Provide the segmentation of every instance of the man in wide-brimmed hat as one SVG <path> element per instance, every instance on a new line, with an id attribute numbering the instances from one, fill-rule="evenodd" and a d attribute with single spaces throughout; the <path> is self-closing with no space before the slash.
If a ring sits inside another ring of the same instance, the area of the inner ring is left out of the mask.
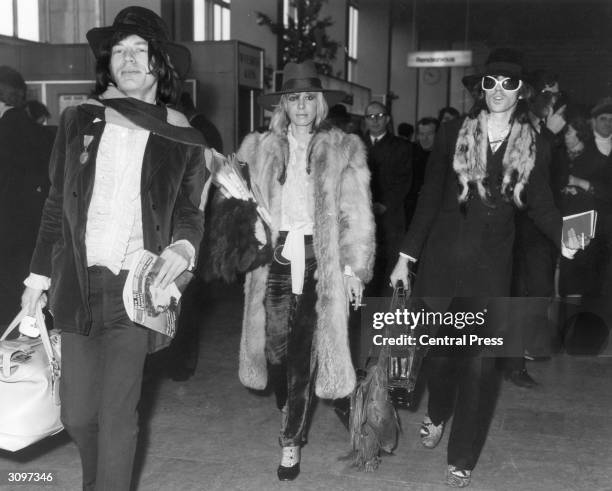
<path id="1" fill-rule="evenodd" d="M 170 339 L 134 323 L 129 302 L 124 305 L 123 292 L 128 271 L 145 248 L 164 259 L 153 286 L 164 289 L 186 271 L 193 261 L 203 230 L 201 198 L 205 176 L 201 135 L 190 126 L 183 115 L 164 106 L 176 98 L 179 77 L 189 70 L 189 51 L 170 41 L 165 23 L 157 14 L 143 7 L 127 7 L 118 14 L 112 26 L 92 29 L 86 35 L 97 60 L 95 98 L 63 112 L 50 165 L 52 184 L 43 212 L 42 221 L 21 304 L 32 312 L 45 290 L 51 287 L 50 301 L 56 326 L 62 329 L 62 422 L 80 450 L 84 490 L 129 490 L 138 429 L 136 407 L 139 400 L 145 354 L 166 345 Z"/>

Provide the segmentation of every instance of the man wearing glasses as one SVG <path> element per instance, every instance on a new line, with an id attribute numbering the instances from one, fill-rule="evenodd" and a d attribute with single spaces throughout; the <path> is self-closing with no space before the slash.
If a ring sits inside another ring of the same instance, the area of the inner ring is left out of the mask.
<path id="1" fill-rule="evenodd" d="M 383 295 L 387 284 L 386 280 L 397 257 L 400 242 L 405 230 L 405 221 L 404 200 L 410 188 L 412 180 L 412 144 L 392 134 L 388 129 L 390 117 L 385 107 L 380 102 L 370 102 L 366 108 L 365 117 L 366 134 L 365 141 L 368 152 L 368 163 L 371 173 L 371 184 L 373 207 L 376 221 L 377 251 L 373 279 L 369 286 L 369 295 Z"/>

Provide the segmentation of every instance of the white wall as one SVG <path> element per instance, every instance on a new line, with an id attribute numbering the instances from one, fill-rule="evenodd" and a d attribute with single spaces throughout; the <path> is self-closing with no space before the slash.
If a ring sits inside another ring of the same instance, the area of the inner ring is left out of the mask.
<path id="1" fill-rule="evenodd" d="M 332 74 L 340 78 L 344 78 L 345 74 L 345 51 L 346 47 L 347 19 L 347 0 L 329 0 L 325 4 L 324 2 L 318 17 L 322 19 L 328 16 L 332 18 L 333 24 L 326 31 L 329 38 L 339 43 L 339 47 L 336 53 L 336 59 L 333 65 L 333 70 Z"/>
<path id="2" fill-rule="evenodd" d="M 102 17 L 102 25 L 104 26 L 111 25 L 116 15 L 124 8 L 130 6 L 140 6 L 148 8 L 158 14 L 161 14 L 161 0 L 103 0 Z"/>
<path id="3" fill-rule="evenodd" d="M 277 46 L 277 38 L 267 27 L 256 24 L 256 11 L 260 11 L 275 20 L 277 15 L 277 0 L 231 0 L 231 38 L 237 40 L 265 49 L 265 53 L 264 66 L 272 65 L 276 70 Z"/>
<path id="4" fill-rule="evenodd" d="M 388 32 L 390 4 L 390 0 L 365 0 L 359 2 L 358 47 L 358 59 L 356 73 L 353 82 L 370 88 L 373 95 L 383 95 L 387 92 L 388 38 Z"/>

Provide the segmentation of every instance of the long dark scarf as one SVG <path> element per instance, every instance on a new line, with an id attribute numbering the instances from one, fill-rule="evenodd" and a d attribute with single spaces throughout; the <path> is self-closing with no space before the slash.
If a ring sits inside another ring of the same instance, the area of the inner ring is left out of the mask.
<path id="1" fill-rule="evenodd" d="M 151 104 L 126 96 L 114 87 L 110 87 L 98 99 L 89 99 L 85 104 L 99 107 L 104 105 L 105 109 L 104 114 L 105 120 L 122 126 L 141 128 L 173 141 L 186 144 L 206 146 L 202 133 L 190 126 L 186 118 L 178 111 L 164 107 Z"/>

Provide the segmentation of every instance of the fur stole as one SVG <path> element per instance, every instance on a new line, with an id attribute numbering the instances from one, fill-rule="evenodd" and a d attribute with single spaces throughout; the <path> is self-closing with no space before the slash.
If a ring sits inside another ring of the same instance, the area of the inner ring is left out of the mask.
<path id="1" fill-rule="evenodd" d="M 458 135 L 453 162 L 453 167 L 458 177 L 460 185 L 460 192 L 458 199 L 460 203 L 466 202 L 469 194 L 469 184 L 474 183 L 482 200 L 488 202 L 489 192 L 486 186 L 487 172 L 488 134 L 487 128 L 488 118 L 487 112 L 483 110 L 476 118 L 465 118 Z M 531 172 L 535 164 L 536 150 L 534 131 L 528 123 L 520 123 L 513 120 L 511 127 L 503 160 L 503 177 L 501 187 L 502 196 L 511 198 L 518 207 L 524 206 L 520 195 L 528 181 Z"/>

